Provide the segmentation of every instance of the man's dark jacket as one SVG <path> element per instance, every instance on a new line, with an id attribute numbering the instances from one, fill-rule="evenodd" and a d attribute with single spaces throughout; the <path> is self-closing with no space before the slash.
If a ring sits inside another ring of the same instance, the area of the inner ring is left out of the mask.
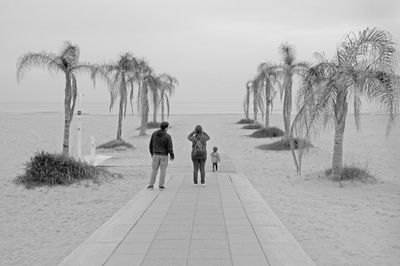
<path id="1" fill-rule="evenodd" d="M 173 146 L 171 136 L 163 130 L 159 129 L 159 130 L 155 131 L 152 135 L 149 145 L 150 154 L 153 156 L 153 154 L 162 155 L 166 155 L 170 154 L 170 158 L 174 159 Z"/>

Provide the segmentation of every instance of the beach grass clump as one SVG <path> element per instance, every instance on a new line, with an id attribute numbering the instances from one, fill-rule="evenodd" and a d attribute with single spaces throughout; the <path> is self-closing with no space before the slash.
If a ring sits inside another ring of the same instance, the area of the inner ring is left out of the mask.
<path id="1" fill-rule="evenodd" d="M 281 140 L 268 144 L 264 144 L 257 147 L 258 148 L 264 150 L 291 150 L 290 143 L 291 142 L 287 139 L 281 139 Z M 303 148 L 310 148 L 314 146 L 309 142 L 299 138 L 295 138 L 293 139 L 294 149 L 298 149 L 300 145 L 301 144 Z"/>
<path id="2" fill-rule="evenodd" d="M 160 128 L 160 124 L 162 123 L 159 122 L 149 122 L 147 126 L 148 129 Z"/>
<path id="3" fill-rule="evenodd" d="M 106 143 L 102 144 L 97 147 L 97 149 L 117 149 L 122 148 L 133 149 L 133 145 L 121 139 L 114 139 L 116 140 L 112 140 Z"/>
<path id="4" fill-rule="evenodd" d="M 159 122 L 148 122 L 147 127 L 147 129 L 160 129 L 160 127 L 161 123 Z M 137 129 L 136 127 L 136 130 L 140 130 L 141 129 L 140 125 Z"/>
<path id="5" fill-rule="evenodd" d="M 258 123 L 251 123 L 253 124 L 249 124 L 242 127 L 242 129 L 258 129 L 262 128 L 262 125 Z"/>
<path id="6" fill-rule="evenodd" d="M 238 124 L 253 124 L 254 122 L 254 120 L 250 119 L 242 119 L 237 122 L 235 123 Z"/>
<path id="7" fill-rule="evenodd" d="M 280 137 L 284 135 L 284 131 L 281 130 L 281 129 L 274 127 L 267 127 L 269 128 L 262 127 L 250 135 L 249 136 L 249 137 L 258 138 L 269 138 Z"/>
<path id="8" fill-rule="evenodd" d="M 371 173 L 367 166 L 363 167 L 362 166 L 354 165 L 349 166 L 345 165 L 342 169 L 342 170 L 341 174 L 339 179 L 338 177 L 338 181 L 359 181 L 365 183 L 377 183 L 378 179 Z M 325 176 L 329 178 L 333 177 L 332 176 L 332 168 L 330 168 L 325 170 Z"/>
<path id="9" fill-rule="evenodd" d="M 65 155 L 45 152 L 44 150 L 40 152 L 36 152 L 32 158 L 27 162 L 25 164 L 25 173 L 17 177 L 15 181 L 18 184 L 22 184 L 27 188 L 31 188 L 39 186 L 69 185 L 84 180 L 90 180 L 96 182 L 102 177 L 113 176 L 105 168 L 93 166 L 87 163 Z"/>

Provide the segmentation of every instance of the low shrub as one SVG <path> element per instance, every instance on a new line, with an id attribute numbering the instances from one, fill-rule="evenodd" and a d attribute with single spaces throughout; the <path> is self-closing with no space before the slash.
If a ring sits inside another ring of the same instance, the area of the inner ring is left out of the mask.
<path id="1" fill-rule="evenodd" d="M 262 128 L 262 125 L 257 123 L 252 123 L 254 124 L 249 124 L 242 127 L 242 129 L 258 129 Z"/>
<path id="2" fill-rule="evenodd" d="M 147 128 L 150 129 L 158 128 L 159 130 L 160 126 L 160 123 L 158 122 L 149 122 Z"/>
<path id="3" fill-rule="evenodd" d="M 284 131 L 281 130 L 281 129 L 274 127 L 270 127 L 268 128 L 262 127 L 250 135 L 249 136 L 249 137 L 258 138 L 269 138 L 280 137 L 284 135 Z"/>
<path id="4" fill-rule="evenodd" d="M 117 140 L 112 140 L 106 143 L 102 144 L 97 147 L 97 149 L 113 149 L 124 148 L 133 149 L 133 145 L 121 139 L 122 140 L 115 139 Z"/>
<path id="5" fill-rule="evenodd" d="M 268 144 L 264 144 L 257 147 L 258 148 L 264 150 L 291 150 L 289 140 L 287 140 L 281 139 L 281 140 Z M 302 147 L 307 148 L 313 147 L 313 145 L 309 142 L 307 142 L 303 139 L 296 138 L 293 140 L 294 144 L 294 149 L 298 149 L 299 148 L 299 144 L 303 144 L 304 146 Z"/>
<path id="6" fill-rule="evenodd" d="M 15 181 L 17 184 L 21 184 L 28 188 L 47 185 L 49 186 L 58 185 L 67 185 L 84 180 L 98 181 L 100 177 L 105 177 L 112 176 L 105 168 L 93 166 L 85 162 L 76 159 L 72 157 L 68 157 L 61 154 L 54 154 L 42 151 L 36 153 L 29 161 L 25 163 L 25 173 L 17 177 Z"/>
<path id="7" fill-rule="evenodd" d="M 254 120 L 248 119 L 242 119 L 237 122 L 235 123 L 238 124 L 253 124 L 254 122 Z"/>
<path id="8" fill-rule="evenodd" d="M 158 122 L 148 122 L 147 129 L 160 129 L 160 124 L 162 123 Z M 136 127 L 136 130 L 140 130 L 141 129 L 140 125 L 137 129 Z"/>
<path id="9" fill-rule="evenodd" d="M 345 165 L 342 169 L 342 172 L 340 176 L 340 180 L 336 180 L 339 181 L 358 181 L 368 183 L 377 183 L 378 181 L 376 177 L 372 174 L 370 172 L 367 167 L 367 166 L 363 167 L 354 165 L 350 166 Z M 332 168 L 330 168 L 325 170 L 325 175 L 329 178 L 333 177 L 332 176 Z"/>

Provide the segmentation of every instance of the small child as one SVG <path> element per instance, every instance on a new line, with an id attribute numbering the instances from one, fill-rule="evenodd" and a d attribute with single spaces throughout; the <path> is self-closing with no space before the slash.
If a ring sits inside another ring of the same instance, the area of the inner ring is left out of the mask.
<path id="1" fill-rule="evenodd" d="M 218 171 L 218 162 L 220 162 L 220 154 L 218 153 L 218 149 L 217 147 L 213 147 L 213 152 L 210 154 L 212 163 L 212 167 L 213 171 L 212 169 L 213 173 L 214 171 Z"/>

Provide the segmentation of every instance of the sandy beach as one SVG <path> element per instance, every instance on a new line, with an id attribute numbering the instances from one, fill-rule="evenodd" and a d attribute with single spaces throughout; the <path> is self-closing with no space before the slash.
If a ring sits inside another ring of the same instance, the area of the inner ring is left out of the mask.
<path id="1" fill-rule="evenodd" d="M 212 146 L 218 146 L 221 156 L 221 168 L 224 168 L 224 158 L 232 159 L 238 172 L 245 174 L 308 254 L 319 265 L 398 265 L 400 261 L 400 168 L 398 161 L 400 157 L 400 126 L 396 124 L 389 136 L 385 137 L 386 117 L 382 115 L 362 115 L 361 132 L 356 132 L 352 115 L 348 115 L 344 143 L 344 164 L 367 165 L 368 169 L 379 178 L 377 184 L 345 182 L 344 187 L 322 178 L 322 172 L 330 167 L 333 141 L 333 131 L 329 129 L 313 142 L 314 146 L 304 159 L 302 176 L 297 176 L 290 152 L 283 151 L 275 152 L 258 150 L 256 146 L 274 141 L 270 139 L 255 139 L 247 137 L 253 131 L 241 129 L 241 125 L 235 124 L 242 116 L 238 114 L 232 115 L 172 115 L 169 120 L 171 125 L 169 132 L 173 137 L 176 159 L 170 165 L 170 169 L 177 167 L 190 167 L 190 144 L 185 137 L 199 123 L 211 137 L 208 147 L 209 153 Z M 56 265 L 147 184 L 150 171 L 150 156 L 148 152 L 149 135 L 140 137 L 136 128 L 140 125 L 137 116 L 127 116 L 123 125 L 123 139 L 133 144 L 136 149 L 109 153 L 114 157 L 107 162 L 112 172 L 119 173 L 123 176 L 100 184 L 85 183 L 64 187 L 45 187 L 29 190 L 11 183 L 12 179 L 23 171 L 24 163 L 35 151 L 44 150 L 57 153 L 61 148 L 63 115 L 59 113 L 28 113 L 24 114 L 0 114 L 1 163 L 0 170 L 0 265 Z M 116 137 L 117 116 L 85 115 L 83 119 L 83 154 L 90 153 L 90 136 L 94 136 L 99 145 Z M 74 155 L 76 148 L 76 118 L 71 124 L 71 150 Z M 270 125 L 282 128 L 281 114 L 273 114 Z M 211 171 L 211 164 L 208 160 L 207 171 Z"/>

